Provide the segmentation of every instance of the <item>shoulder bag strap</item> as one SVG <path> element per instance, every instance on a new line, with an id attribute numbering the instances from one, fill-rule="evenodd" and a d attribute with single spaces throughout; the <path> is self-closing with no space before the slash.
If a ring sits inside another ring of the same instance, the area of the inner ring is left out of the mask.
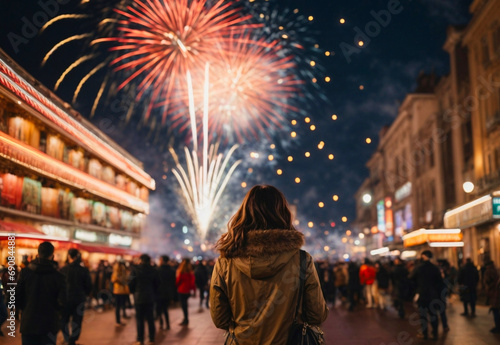
<path id="1" fill-rule="evenodd" d="M 296 324 L 297 322 L 298 314 L 301 306 L 303 303 L 303 295 L 305 286 L 306 274 L 306 270 L 307 262 L 306 255 L 305 251 L 301 250 L 300 251 L 300 256 L 299 285 L 299 294 L 295 312 L 294 321 Z"/>

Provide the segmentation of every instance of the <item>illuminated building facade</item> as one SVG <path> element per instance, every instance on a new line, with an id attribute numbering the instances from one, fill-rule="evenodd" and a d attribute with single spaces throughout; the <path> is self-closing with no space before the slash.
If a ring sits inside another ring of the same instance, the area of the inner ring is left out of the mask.
<path id="1" fill-rule="evenodd" d="M 71 247 L 80 248 L 86 257 L 101 257 L 105 255 L 129 255 L 133 253 L 149 210 L 149 191 L 155 189 L 155 182 L 143 169 L 142 164 L 115 143 L 27 73 L 0 50 L 0 256 L 5 259 L 7 233 L 15 232 L 18 259 L 22 260 L 36 255 L 35 249 L 42 240 L 51 240 L 56 246 L 56 260 L 65 260 L 64 252 Z"/>
<path id="2" fill-rule="evenodd" d="M 455 102 L 451 115 L 458 121 L 462 121 L 462 126 L 457 126 L 453 138 L 455 150 L 454 156 L 456 187 L 456 202 L 444 217 L 444 223 L 447 228 L 463 228 L 465 246 L 463 250 L 464 257 L 469 257 L 477 264 L 482 265 L 491 259 L 496 263 L 500 262 L 500 81 L 500 9 L 500 0 L 475 0 L 469 8 L 474 17 L 466 28 L 449 33 L 448 44 L 444 47 L 450 54 L 452 64 L 456 61 L 457 68 L 452 69 L 451 77 L 454 78 Z M 456 56 L 465 50 L 466 56 Z"/>
<path id="3" fill-rule="evenodd" d="M 420 95 L 411 94 L 406 97 L 394 122 L 381 136 L 380 145 L 368 164 L 370 176 L 363 184 L 356 195 L 358 206 L 358 228 L 362 224 L 366 233 L 374 234 L 381 227 L 390 235 L 386 227 L 387 209 L 384 202 L 390 196 L 394 210 L 394 229 L 405 223 L 398 212 L 398 198 L 411 205 L 412 220 L 411 225 L 404 229 L 403 244 L 406 249 L 423 249 L 426 245 L 436 252 L 436 257 L 447 259 L 455 266 L 459 260 L 469 257 L 479 266 L 490 260 L 500 262 L 500 22 L 500 0 L 475 0 L 470 7 L 473 17 L 467 27 L 449 27 L 443 49 L 449 53 L 450 63 L 450 74 L 440 79 L 424 104 Z M 409 155 L 404 161 L 412 162 L 411 169 L 398 169 L 398 151 L 405 152 Z M 367 191 L 374 194 L 374 202 L 369 205 L 361 203 L 362 195 Z M 388 240 L 382 244 L 392 247 Z M 371 224 L 370 231 L 366 230 L 367 224 Z"/>

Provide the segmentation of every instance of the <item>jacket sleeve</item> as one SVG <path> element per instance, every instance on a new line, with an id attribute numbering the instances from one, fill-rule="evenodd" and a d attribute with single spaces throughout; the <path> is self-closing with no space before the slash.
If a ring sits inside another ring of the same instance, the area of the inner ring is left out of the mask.
<path id="1" fill-rule="evenodd" d="M 222 274 L 223 274 L 220 261 L 220 258 L 216 263 L 213 271 L 210 289 L 210 310 L 212 319 L 216 327 L 221 329 L 228 330 L 232 319 L 232 314 L 227 293 L 227 286 Z"/>
<path id="2" fill-rule="evenodd" d="M 303 321 L 313 325 L 321 325 L 326 319 L 329 311 L 324 298 L 320 284 L 319 278 L 311 256 L 307 253 L 307 265 L 306 278 L 303 299 L 304 297 L 303 306 L 305 312 L 302 317 Z"/>

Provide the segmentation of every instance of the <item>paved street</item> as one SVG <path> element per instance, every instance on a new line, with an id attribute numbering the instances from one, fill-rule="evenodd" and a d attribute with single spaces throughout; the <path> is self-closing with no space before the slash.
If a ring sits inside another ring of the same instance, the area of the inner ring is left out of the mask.
<path id="1" fill-rule="evenodd" d="M 493 335 L 488 331 L 492 326 L 492 316 L 488 315 L 486 307 L 478 307 L 477 318 L 467 318 L 460 316 L 461 305 L 455 302 L 448 308 L 449 320 L 451 331 L 444 336 L 440 328 L 440 341 L 425 341 L 416 338 L 418 326 L 414 325 L 407 319 L 403 320 L 398 319 L 394 310 L 382 311 L 378 310 L 361 308 L 353 312 L 348 312 L 342 305 L 331 309 L 329 317 L 324 325 L 327 344 L 355 345 L 407 345 L 432 344 L 447 345 L 456 344 L 479 345 L 488 345 L 500 343 L 500 335 Z M 201 344 L 224 344 L 223 332 L 218 330 L 212 325 L 208 310 L 198 311 L 195 300 L 191 300 L 190 311 L 190 324 L 188 328 L 178 326 L 182 318 L 180 307 L 171 309 L 171 330 L 158 332 L 157 344 L 169 345 L 184 344 L 196 345 Z M 84 345 L 91 345 L 132 344 L 136 337 L 135 319 L 129 319 L 126 326 L 119 328 L 115 327 L 113 311 L 108 311 L 103 313 L 87 312 L 82 336 L 79 342 Z M 20 338 L 13 339 L 6 336 L 0 343 L 7 345 L 21 344 Z M 4 326 L 3 331 L 7 333 Z"/>

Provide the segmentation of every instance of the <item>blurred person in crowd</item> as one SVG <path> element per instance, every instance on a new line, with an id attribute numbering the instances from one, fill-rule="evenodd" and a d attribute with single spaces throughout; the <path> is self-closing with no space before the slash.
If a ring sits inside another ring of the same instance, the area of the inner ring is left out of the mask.
<path id="1" fill-rule="evenodd" d="M 332 304 L 333 308 L 335 306 L 336 294 L 335 280 L 335 276 L 333 270 L 326 260 L 320 263 L 318 272 L 324 298 L 327 302 Z"/>
<path id="2" fill-rule="evenodd" d="M 129 283 L 129 288 L 131 293 L 134 293 L 134 301 L 136 313 L 137 333 L 137 342 L 133 345 L 142 345 L 144 341 L 144 324 L 147 320 L 148 325 L 149 344 L 154 344 L 155 338 L 154 308 L 155 298 L 160 282 L 158 272 L 151 264 L 151 257 L 145 253 L 140 256 L 140 264 L 134 267 L 132 271 Z"/>
<path id="3" fill-rule="evenodd" d="M 489 305 L 494 298 L 495 292 L 496 284 L 499 278 L 499 274 L 494 264 L 490 259 L 485 265 L 485 270 L 483 276 L 482 282 L 487 296 L 487 305 Z"/>
<path id="4" fill-rule="evenodd" d="M 363 265 L 360 267 L 359 276 L 360 282 L 363 287 L 364 285 L 364 292 L 367 303 L 365 307 L 370 308 L 377 307 L 377 302 L 376 298 L 377 294 L 376 289 L 377 291 L 376 280 L 376 271 L 371 262 L 368 258 L 366 258 Z"/>
<path id="5" fill-rule="evenodd" d="M 304 235 L 295 229 L 292 223 L 292 216 L 284 196 L 277 188 L 267 185 L 256 185 L 247 193 L 240 207 L 228 223 L 228 232 L 222 235 L 216 245 L 221 255 L 215 265 L 212 278 L 210 297 L 210 307 L 212 319 L 216 327 L 228 331 L 233 343 L 241 345 L 286 345 L 299 297 L 300 249 L 304 244 Z M 303 295 L 303 308 L 297 319 L 313 325 L 319 325 L 327 319 L 328 311 L 321 289 L 319 278 L 311 256 L 304 252 L 307 267 Z"/>
<path id="6" fill-rule="evenodd" d="M 390 275 L 388 271 L 380 261 L 377 261 L 375 265 L 376 273 L 377 294 L 376 299 L 381 310 L 385 310 L 387 306 L 386 299 L 388 294 L 390 279 Z"/>
<path id="7" fill-rule="evenodd" d="M 169 305 L 172 300 L 175 293 L 176 286 L 175 285 L 175 273 L 169 264 L 170 258 L 164 255 L 160 257 L 160 264 L 158 268 L 160 284 L 158 291 L 157 300 L 157 317 L 159 318 L 160 328 L 161 329 L 170 329 L 170 323 L 168 309 Z M 163 316 L 165 319 L 165 328 L 164 327 Z"/>
<path id="8" fill-rule="evenodd" d="M 111 302 L 110 281 L 111 276 L 109 273 L 109 263 L 101 259 L 94 274 L 93 289 L 93 295 L 96 299 L 97 303 L 97 307 L 106 310 Z"/>
<path id="9" fill-rule="evenodd" d="M 205 298 L 205 294 L 208 289 L 209 280 L 208 270 L 204 262 L 200 260 L 194 271 L 196 288 L 197 287 L 198 288 L 200 296 L 200 310 L 202 310 L 203 302 Z M 206 302 L 206 306 L 208 309 L 208 298 L 207 296 Z"/>
<path id="10" fill-rule="evenodd" d="M 453 290 L 450 282 L 450 278 L 449 274 L 450 270 L 450 263 L 446 260 L 438 260 L 438 268 L 440 269 L 442 280 L 442 285 L 439 291 L 440 293 L 440 299 L 443 303 L 440 304 L 439 309 L 439 314 L 442 324 L 444 332 L 448 332 L 450 329 L 448 324 L 446 310 L 448 302 L 447 298 L 450 296 Z"/>
<path id="11" fill-rule="evenodd" d="M 349 306 L 348 310 L 353 311 L 357 301 L 361 298 L 360 293 L 362 291 L 362 287 L 360 281 L 359 267 L 356 262 L 350 262 L 348 265 L 348 287 L 349 301 Z"/>
<path id="12" fill-rule="evenodd" d="M 192 265 L 189 259 L 183 259 L 176 272 L 176 280 L 177 292 L 178 292 L 184 317 L 184 318 L 180 325 L 185 326 L 189 325 L 188 308 L 188 300 L 192 293 L 196 293 L 195 277 Z"/>
<path id="13" fill-rule="evenodd" d="M 433 302 L 439 301 L 441 291 L 443 284 L 440 269 L 430 261 L 433 256 L 432 251 L 426 250 L 421 253 L 421 263 L 413 269 L 410 275 L 410 279 L 415 283 L 418 296 L 417 304 L 419 309 L 421 326 L 421 330 L 417 337 L 427 339 L 428 337 L 428 323 L 430 322 L 432 329 L 432 339 L 438 339 L 438 314 L 440 310 L 437 310 Z"/>
<path id="14" fill-rule="evenodd" d="M 346 264 L 342 262 L 338 262 L 334 269 L 335 279 L 335 285 L 337 292 L 341 294 L 340 295 L 343 303 L 347 295 L 348 272 L 347 269 Z"/>
<path id="15" fill-rule="evenodd" d="M 468 306 L 470 305 L 471 312 L 470 315 L 475 317 L 475 310 L 477 298 L 477 285 L 479 281 L 479 274 L 477 269 L 472 262 L 470 258 L 467 258 L 464 266 L 460 270 L 458 276 L 458 281 L 460 292 L 460 298 L 463 303 L 464 311 L 461 315 L 464 316 L 469 316 L 469 311 Z"/>
<path id="16" fill-rule="evenodd" d="M 495 333 L 500 333 L 500 278 L 497 278 L 497 281 L 492 291 L 491 290 L 490 311 L 492 312 L 494 320 L 495 327 L 490 330 L 490 332 Z"/>
<path id="17" fill-rule="evenodd" d="M 87 268 L 82 266 L 80 256 L 80 252 L 76 249 L 72 248 L 68 250 L 66 265 L 59 271 L 65 276 L 67 293 L 67 302 L 63 309 L 61 328 L 65 341 L 69 345 L 75 345 L 80 335 L 85 307 L 85 302 L 87 297 L 91 291 L 91 281 L 90 274 Z"/>
<path id="18" fill-rule="evenodd" d="M 399 318 L 404 318 L 405 316 L 404 302 L 410 298 L 411 293 L 410 282 L 408 278 L 409 274 L 403 261 L 398 257 L 394 260 L 394 264 L 392 272 L 393 291 L 394 297 L 394 304 L 398 312 Z"/>
<path id="19" fill-rule="evenodd" d="M 130 293 L 128 285 L 129 279 L 126 266 L 124 261 L 120 260 L 115 263 L 112 274 L 111 281 L 113 285 L 113 293 L 115 300 L 115 316 L 116 326 L 120 326 L 124 325 L 121 321 L 120 314 L 122 313 L 124 318 L 128 318 L 126 311 L 126 300 Z"/>
<path id="20" fill-rule="evenodd" d="M 39 245 L 37 258 L 21 271 L 16 291 L 16 306 L 21 312 L 21 322 L 20 331 L 22 334 L 22 345 L 55 345 L 61 322 L 61 312 L 66 303 L 66 294 L 67 290 L 64 275 L 57 270 L 55 262 L 53 261 L 54 253 L 54 246 L 49 242 L 43 242 Z"/>

